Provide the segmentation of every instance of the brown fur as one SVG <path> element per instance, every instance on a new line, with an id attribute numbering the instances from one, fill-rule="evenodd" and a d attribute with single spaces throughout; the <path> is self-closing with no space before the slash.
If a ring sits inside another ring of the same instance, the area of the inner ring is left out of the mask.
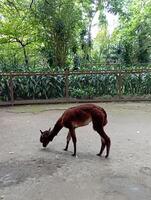
<path id="1" fill-rule="evenodd" d="M 89 124 L 92 120 L 93 128 L 101 137 L 101 141 L 102 145 L 100 151 L 97 155 L 100 156 L 103 152 L 106 146 L 106 159 L 109 155 L 110 147 L 111 144 L 110 139 L 106 134 L 104 130 L 104 127 L 107 123 L 107 115 L 104 109 L 100 107 L 93 104 L 84 104 L 79 106 L 78 106 L 67 109 L 58 120 L 52 130 L 47 130 L 43 132 L 41 130 L 41 134 L 40 141 L 43 145 L 45 147 L 47 146 L 49 142 L 53 140 L 53 139 L 63 127 L 65 127 L 69 129 L 69 131 L 67 137 L 67 141 L 66 146 L 64 150 L 67 151 L 70 140 L 72 138 L 73 143 L 74 147 L 74 151 L 73 156 L 76 156 L 76 143 L 77 141 L 75 131 L 76 128 Z"/>

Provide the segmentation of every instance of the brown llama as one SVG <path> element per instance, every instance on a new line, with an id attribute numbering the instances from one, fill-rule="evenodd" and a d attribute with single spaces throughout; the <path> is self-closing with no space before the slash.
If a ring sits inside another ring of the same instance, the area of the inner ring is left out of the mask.
<path id="1" fill-rule="evenodd" d="M 109 155 L 110 147 L 111 143 L 110 139 L 107 135 L 104 130 L 104 127 L 107 123 L 107 115 L 104 109 L 96 105 L 92 104 L 83 104 L 83 105 L 72 107 L 66 110 L 58 120 L 52 130 L 51 129 L 44 131 L 39 130 L 41 131 L 40 142 L 42 143 L 43 147 L 46 147 L 50 141 L 54 140 L 53 139 L 63 127 L 68 128 L 69 130 L 67 137 L 67 141 L 66 146 L 64 150 L 67 151 L 70 140 L 72 138 L 73 143 L 74 147 L 74 151 L 73 156 L 76 156 L 76 143 L 77 141 L 75 131 L 76 128 L 87 125 L 92 121 L 94 131 L 95 130 L 100 135 L 101 139 L 101 143 L 102 143 L 100 151 L 100 152 L 96 155 L 101 156 L 106 146 L 106 153 L 105 157 L 107 158 Z"/>

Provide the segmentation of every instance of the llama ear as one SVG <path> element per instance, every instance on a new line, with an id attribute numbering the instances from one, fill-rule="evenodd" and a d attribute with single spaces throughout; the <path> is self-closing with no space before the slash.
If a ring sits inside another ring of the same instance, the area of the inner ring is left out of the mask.
<path id="1" fill-rule="evenodd" d="M 43 134 L 43 133 L 40 129 L 41 134 Z"/>
<path id="2" fill-rule="evenodd" d="M 48 131 L 51 132 L 51 128 L 50 127 Z"/>

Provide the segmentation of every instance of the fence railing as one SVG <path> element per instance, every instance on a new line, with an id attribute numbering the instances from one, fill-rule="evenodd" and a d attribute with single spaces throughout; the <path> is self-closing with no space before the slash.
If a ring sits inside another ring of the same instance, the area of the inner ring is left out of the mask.
<path id="1" fill-rule="evenodd" d="M 143 100 L 151 100 L 151 71 L 150 67 L 145 69 L 108 70 L 86 71 L 69 71 L 67 70 L 63 72 L 34 72 L 4 73 L 0 72 L 0 105 L 30 104 L 39 103 L 83 102 L 87 102 L 91 101 L 95 102 L 100 101 L 112 101 Z"/>

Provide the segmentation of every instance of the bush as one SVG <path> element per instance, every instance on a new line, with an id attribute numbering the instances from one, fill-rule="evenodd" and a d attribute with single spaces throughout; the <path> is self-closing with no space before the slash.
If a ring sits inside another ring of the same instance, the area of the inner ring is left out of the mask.
<path id="1" fill-rule="evenodd" d="M 23 100 L 30 99 L 41 99 L 60 98 L 64 97 L 65 93 L 65 80 L 64 76 L 60 75 L 56 76 L 50 76 L 33 76 L 29 77 L 23 76 L 13 78 L 14 94 L 14 99 L 16 100 L 25 99 Z M 118 90 L 117 79 L 116 75 L 112 74 L 86 74 L 82 75 L 69 75 L 69 97 L 75 98 L 92 99 L 93 97 L 108 96 L 113 97 L 118 95 Z M 126 96 L 127 95 L 139 95 L 137 96 L 147 95 L 151 94 L 151 75 L 148 73 L 144 73 L 142 74 L 132 74 L 124 75 L 122 79 L 122 94 Z M 0 77 L 0 99 L 3 101 L 10 101 L 9 79 L 6 77 Z"/>

